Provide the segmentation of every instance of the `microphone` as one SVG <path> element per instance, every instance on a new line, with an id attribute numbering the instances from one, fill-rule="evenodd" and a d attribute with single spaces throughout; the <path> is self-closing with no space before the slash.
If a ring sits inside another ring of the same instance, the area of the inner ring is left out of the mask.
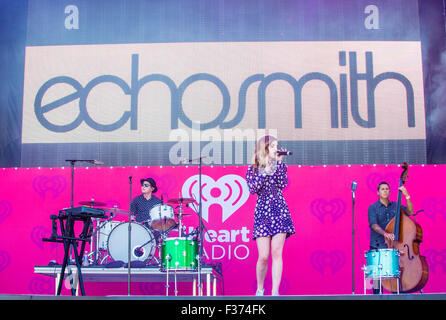
<path id="1" fill-rule="evenodd" d="M 357 187 L 357 182 L 353 181 L 352 182 L 351 186 L 353 201 L 355 201 L 355 191 Z"/>
<path id="2" fill-rule="evenodd" d="M 290 151 L 277 151 L 277 155 L 281 156 L 284 155 L 286 156 L 294 154 Z"/>
<path id="3" fill-rule="evenodd" d="M 196 158 L 190 159 L 182 158 L 180 159 L 180 163 L 190 163 L 195 161 L 204 159 L 208 157 L 209 156 L 201 156 Z"/>
<path id="4" fill-rule="evenodd" d="M 70 162 L 74 164 L 74 162 L 85 162 L 97 165 L 104 165 L 104 162 L 96 160 L 74 160 L 68 159 L 70 160 L 65 160 L 66 162 Z"/>

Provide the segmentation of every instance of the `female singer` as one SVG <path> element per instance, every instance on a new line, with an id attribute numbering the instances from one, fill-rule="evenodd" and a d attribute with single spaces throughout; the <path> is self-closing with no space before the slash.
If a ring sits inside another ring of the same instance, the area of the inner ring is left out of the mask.
<path id="1" fill-rule="evenodd" d="M 271 136 L 264 136 L 257 142 L 251 164 L 248 169 L 246 178 L 250 193 L 257 194 L 257 199 L 254 217 L 253 239 L 256 240 L 258 251 L 258 259 L 256 267 L 257 285 L 257 290 L 256 295 L 264 295 L 264 282 L 268 266 L 269 257 L 272 256 L 272 295 L 279 295 L 279 290 L 283 267 L 282 253 L 285 239 L 295 233 L 295 231 L 288 207 L 282 194 L 282 190 L 287 184 L 287 166 L 282 162 L 284 155 L 277 155 L 278 142 L 277 139 Z"/>

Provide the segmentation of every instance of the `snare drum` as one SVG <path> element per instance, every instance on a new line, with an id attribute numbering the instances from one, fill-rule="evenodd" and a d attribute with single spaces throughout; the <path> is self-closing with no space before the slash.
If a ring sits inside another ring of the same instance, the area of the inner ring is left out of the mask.
<path id="1" fill-rule="evenodd" d="M 198 256 L 198 241 L 191 238 L 183 237 L 171 237 L 164 240 L 161 246 L 161 269 L 164 270 L 170 269 L 181 270 L 195 270 L 198 265 L 197 254 Z"/>
<path id="2" fill-rule="evenodd" d="M 399 257 L 399 253 L 397 249 L 387 249 L 370 250 L 365 253 L 366 262 L 365 273 L 367 278 L 377 279 L 382 278 L 397 278 L 400 276 Z"/>
<path id="3" fill-rule="evenodd" d="M 152 231 L 141 225 L 136 223 L 132 223 L 131 228 L 131 261 L 149 261 L 153 258 L 156 248 L 156 241 Z M 128 246 L 129 242 L 128 237 L 129 222 L 122 222 L 113 229 L 110 234 L 108 240 L 108 253 L 113 260 L 118 261 L 128 262 L 129 251 Z"/>
<path id="4" fill-rule="evenodd" d="M 174 212 L 173 208 L 169 205 L 164 204 L 160 204 L 155 206 L 151 209 L 149 213 L 151 221 L 151 227 L 156 230 L 164 231 L 176 225 Z"/>

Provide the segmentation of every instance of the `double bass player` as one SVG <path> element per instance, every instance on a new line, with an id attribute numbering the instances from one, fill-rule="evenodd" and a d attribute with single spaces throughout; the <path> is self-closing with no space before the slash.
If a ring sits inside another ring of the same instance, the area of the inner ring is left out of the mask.
<path id="1" fill-rule="evenodd" d="M 376 202 L 370 205 L 368 209 L 368 215 L 369 227 L 371 228 L 370 237 L 370 250 L 375 250 L 388 248 L 386 241 L 394 241 L 394 234 L 385 231 L 386 227 L 391 220 L 397 213 L 397 203 L 389 200 L 390 194 L 390 185 L 384 181 L 379 183 L 377 190 L 377 194 L 379 198 Z M 399 189 L 405 197 L 407 202 L 407 207 L 401 206 L 404 212 L 409 216 L 413 214 L 413 205 L 409 194 L 407 190 L 403 185 Z M 380 292 L 379 281 L 373 281 L 373 293 L 377 294 Z"/>

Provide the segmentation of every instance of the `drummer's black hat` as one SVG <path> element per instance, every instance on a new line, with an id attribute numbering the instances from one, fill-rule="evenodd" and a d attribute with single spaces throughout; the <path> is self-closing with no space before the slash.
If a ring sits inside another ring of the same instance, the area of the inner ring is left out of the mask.
<path id="1" fill-rule="evenodd" d="M 150 183 L 150 185 L 155 189 L 151 192 L 153 193 L 156 193 L 158 189 L 156 185 L 156 183 L 154 179 L 150 177 L 146 178 L 140 180 L 141 184 L 142 185 L 145 181 Z"/>

